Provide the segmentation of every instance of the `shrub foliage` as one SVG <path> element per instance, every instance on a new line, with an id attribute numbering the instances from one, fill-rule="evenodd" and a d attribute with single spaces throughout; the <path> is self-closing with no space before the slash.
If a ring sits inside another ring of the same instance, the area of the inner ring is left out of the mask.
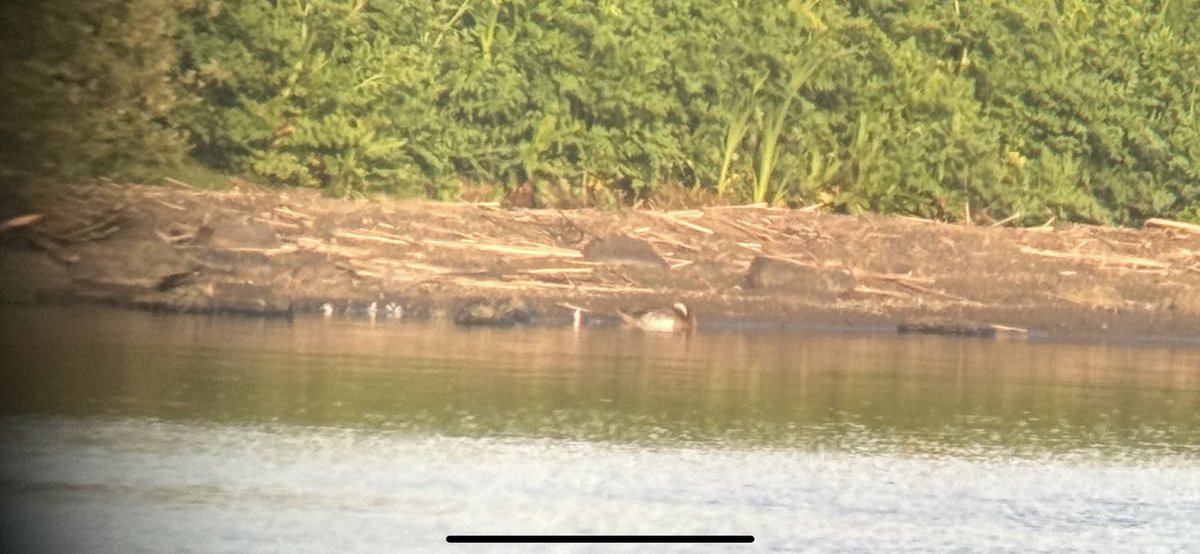
<path id="1" fill-rule="evenodd" d="M 324 188 L 336 195 L 384 192 L 454 197 L 463 183 L 495 184 L 500 191 L 528 182 L 547 194 L 568 193 L 577 198 L 639 197 L 666 183 L 707 190 L 729 201 L 823 202 L 845 212 L 885 211 L 956 220 L 968 213 L 1130 224 L 1152 216 L 1200 219 L 1200 0 L 1045 1 L 767 0 L 454 0 L 280 0 L 266 2 L 199 0 L 181 10 L 177 41 L 165 40 L 171 21 L 134 10 L 170 0 L 98 0 L 87 12 L 123 14 L 139 41 L 94 32 L 76 52 L 145 72 L 138 86 L 115 95 L 88 95 L 76 113 L 99 111 L 91 132 L 108 146 L 92 151 L 87 139 L 76 142 L 93 170 L 119 169 L 136 152 L 167 152 L 137 144 L 170 145 L 173 131 L 187 132 L 194 157 L 224 171 L 252 174 L 276 183 Z M 72 74 L 26 66 L 55 97 L 71 98 Z M 42 164 L 66 164 L 65 156 L 45 153 L 62 138 L 49 125 L 24 146 L 40 148 Z M 105 108 L 132 103 L 148 107 L 134 113 Z M 78 68 L 103 80 L 107 65 Z M 70 54 L 53 58 L 70 66 Z"/>
<path id="2" fill-rule="evenodd" d="M 136 173 L 146 168 L 173 165 L 186 153 L 183 134 L 167 125 L 166 118 L 178 102 L 171 76 L 175 66 L 176 13 L 184 6 L 179 0 L 33 0 L 10 3 L 0 9 L 0 84 L 0 172 L 6 179 L 37 177 L 81 179 L 99 176 L 145 177 Z"/>

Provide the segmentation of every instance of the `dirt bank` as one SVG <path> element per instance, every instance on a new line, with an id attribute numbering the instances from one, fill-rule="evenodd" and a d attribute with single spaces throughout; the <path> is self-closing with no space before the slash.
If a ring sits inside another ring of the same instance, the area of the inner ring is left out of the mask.
<path id="1" fill-rule="evenodd" d="M 352 202 L 326 199 L 311 191 L 246 189 L 220 192 L 168 187 L 110 185 L 21 189 L 7 192 L 0 218 L 0 283 L 3 302 L 94 302 L 145 309 L 286 316 L 332 310 L 334 317 L 366 317 L 373 302 L 378 317 L 570 325 L 573 305 L 585 309 L 588 324 L 613 324 L 616 311 L 686 301 L 699 316 L 701 331 L 733 327 L 812 329 L 843 328 L 890 332 L 907 319 L 937 317 L 1030 329 L 1031 337 L 1200 341 L 1200 234 L 1179 228 L 1114 229 L 1071 224 L 1026 228 L 963 226 L 894 217 L 837 215 L 760 207 L 721 207 L 684 211 L 510 210 L 487 204 L 454 204 L 380 199 Z"/>

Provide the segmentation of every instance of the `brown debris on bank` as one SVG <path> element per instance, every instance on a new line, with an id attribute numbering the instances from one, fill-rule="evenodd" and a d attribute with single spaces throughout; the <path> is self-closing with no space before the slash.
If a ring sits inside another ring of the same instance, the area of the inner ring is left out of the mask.
<path id="1" fill-rule="evenodd" d="M 590 325 L 615 323 L 617 310 L 686 302 L 700 317 L 702 331 L 725 328 L 895 331 L 902 322 L 917 331 L 922 318 L 966 322 L 975 329 L 1026 329 L 1035 337 L 1200 339 L 1200 227 L 1157 219 L 1142 229 L 1063 225 L 1029 228 L 962 226 L 899 217 L 834 215 L 761 206 L 662 211 L 508 210 L 493 204 L 452 204 L 382 199 L 352 202 L 324 198 L 313 191 L 248 189 L 218 192 L 179 187 L 108 185 L 27 189 L 11 192 L 0 214 L 0 279 L 3 302 L 91 302 L 154 310 L 265 315 L 322 314 L 489 322 L 488 314 L 521 314 L 515 323 L 571 325 L 574 306 L 584 309 Z"/>

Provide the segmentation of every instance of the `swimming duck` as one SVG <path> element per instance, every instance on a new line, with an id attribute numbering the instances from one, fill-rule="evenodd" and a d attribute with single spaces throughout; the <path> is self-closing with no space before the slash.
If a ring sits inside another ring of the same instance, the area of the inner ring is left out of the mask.
<path id="1" fill-rule="evenodd" d="M 669 308 L 662 308 L 628 314 L 618 309 L 618 313 L 627 325 L 647 331 L 664 332 L 690 332 L 696 328 L 697 321 L 686 305 L 680 302 L 676 302 Z"/>

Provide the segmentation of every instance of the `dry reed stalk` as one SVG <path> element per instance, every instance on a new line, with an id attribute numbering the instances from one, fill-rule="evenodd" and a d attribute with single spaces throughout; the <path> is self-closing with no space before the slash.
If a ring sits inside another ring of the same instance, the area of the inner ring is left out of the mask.
<path id="1" fill-rule="evenodd" d="M 395 235 L 381 232 L 370 232 L 366 233 L 341 230 L 337 230 L 333 232 L 333 237 L 365 241 L 394 245 L 410 245 L 411 241 Z"/>
<path id="2" fill-rule="evenodd" d="M 384 263 L 394 266 L 412 270 L 429 274 L 449 274 L 458 273 L 461 271 L 451 268 L 417 262 L 405 262 L 394 260 L 388 260 Z"/>
<path id="3" fill-rule="evenodd" d="M 292 219 L 301 220 L 307 222 L 311 222 L 315 220 L 314 216 L 295 211 L 285 206 L 280 205 L 275 207 L 272 211 L 278 214 Z"/>
<path id="4" fill-rule="evenodd" d="M 930 294 L 975 305 L 983 305 L 980 303 L 961 296 L 927 287 L 914 283 L 901 280 L 894 281 L 900 285 L 923 293 Z"/>
<path id="5" fill-rule="evenodd" d="M 187 190 L 194 190 L 197 188 L 183 181 L 168 177 L 164 177 L 164 182 L 167 184 L 180 189 Z"/>
<path id="6" fill-rule="evenodd" d="M 720 206 L 713 206 L 704 208 L 710 210 L 734 210 L 757 209 L 766 209 L 771 206 L 766 202 L 760 202 L 758 203 L 740 205 Z"/>
<path id="7" fill-rule="evenodd" d="M 1144 226 L 1149 227 L 1158 227 L 1182 231 L 1195 234 L 1200 234 L 1200 225 L 1157 218 L 1152 218 L 1144 221 Z"/>
<path id="8" fill-rule="evenodd" d="M 677 218 L 665 212 L 647 211 L 642 212 L 657 218 L 662 219 L 671 223 L 697 231 L 709 235 L 713 235 L 716 233 L 712 229 Z"/>
<path id="9" fill-rule="evenodd" d="M 590 267 L 585 267 L 583 268 L 538 268 L 521 270 L 518 272 L 522 273 L 536 275 L 578 274 L 589 274 L 594 273 L 594 268 Z"/>
<path id="10" fill-rule="evenodd" d="M 187 207 L 177 204 L 172 203 L 164 200 L 155 198 L 153 201 L 163 206 L 173 210 L 180 211 L 188 211 Z"/>
<path id="11" fill-rule="evenodd" d="M 992 223 L 990 227 L 1001 227 L 1021 217 L 1021 213 L 1016 213 L 996 222 Z"/>
<path id="12" fill-rule="evenodd" d="M 384 280 L 388 275 L 385 269 L 378 266 L 368 261 L 362 260 L 355 260 L 351 259 L 347 264 L 337 264 L 338 266 L 349 270 L 357 276 L 370 278 L 380 280 Z"/>
<path id="13" fill-rule="evenodd" d="M 458 249 L 473 249 L 506 254 L 541 257 L 583 258 L 581 251 L 550 246 L 519 247 L 490 243 L 476 243 L 458 242 L 430 239 L 423 239 L 424 243 L 436 246 L 443 246 Z"/>
<path id="14" fill-rule="evenodd" d="M 1039 249 L 1027 246 L 1021 246 L 1020 252 L 1057 259 L 1061 259 L 1105 265 L 1127 266 L 1136 269 L 1148 268 L 1153 269 L 1169 269 L 1171 264 L 1152 259 L 1129 256 L 1114 256 L 1095 254 L 1074 253 Z"/>
<path id="15" fill-rule="evenodd" d="M 464 233 L 441 227 L 410 221 L 406 224 L 411 227 L 453 235 L 461 239 L 472 239 L 474 238 L 471 234 Z M 435 239 L 425 239 L 426 241 L 431 240 L 437 240 Z"/>
<path id="16" fill-rule="evenodd" d="M 1025 328 L 995 324 L 989 324 L 988 326 L 996 332 L 996 338 L 1008 339 L 1019 338 L 1028 338 L 1029 329 Z"/>
<path id="17" fill-rule="evenodd" d="M 932 284 L 935 280 L 931 278 L 921 278 L 906 274 L 863 272 L 855 271 L 854 273 L 856 278 L 869 278 L 886 280 L 896 282 L 909 282 L 927 284 Z"/>
<path id="18" fill-rule="evenodd" d="M 278 227 L 282 227 L 288 229 L 296 230 L 303 229 L 301 225 L 294 223 L 257 217 L 256 216 L 255 220 L 274 226 Z"/>
<path id="19" fill-rule="evenodd" d="M 239 247 L 219 248 L 220 251 L 240 253 L 256 253 L 271 256 L 296 252 L 300 249 L 297 245 L 291 244 L 286 244 L 275 248 L 249 247 Z"/>
<path id="20" fill-rule="evenodd" d="M 0 224 L 0 233 L 34 224 L 43 218 L 43 214 L 27 214 L 25 215 L 13 217 Z"/>
<path id="21" fill-rule="evenodd" d="M 629 293 L 655 293 L 655 290 L 641 287 L 573 284 L 556 283 L 543 281 L 525 280 L 498 281 L 492 280 L 473 280 L 462 278 L 452 280 L 454 284 L 466 287 L 489 288 L 507 290 L 522 290 L 533 288 L 568 290 L 580 292 L 612 293 L 616 292 Z"/>
<path id="22" fill-rule="evenodd" d="M 372 256 L 372 252 L 366 249 L 336 245 L 327 243 L 318 239 L 307 237 L 297 237 L 295 243 L 300 249 L 310 250 L 318 253 L 335 255 L 350 258 L 368 258 Z"/>
<path id="23" fill-rule="evenodd" d="M 674 239 L 662 234 L 647 231 L 650 236 L 647 237 L 648 240 L 665 243 L 692 252 L 699 252 L 700 248 L 695 247 Z"/>
<path id="24" fill-rule="evenodd" d="M 902 299 L 908 299 L 912 297 L 911 295 L 903 292 L 880 289 L 860 285 L 855 287 L 853 292 L 885 296 Z"/>

